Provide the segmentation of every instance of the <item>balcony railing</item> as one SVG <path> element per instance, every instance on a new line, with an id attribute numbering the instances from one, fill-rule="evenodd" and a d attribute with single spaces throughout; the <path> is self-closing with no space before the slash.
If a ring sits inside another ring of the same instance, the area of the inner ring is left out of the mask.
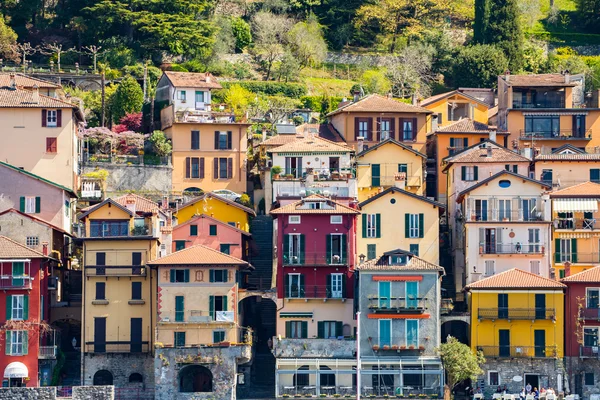
<path id="1" fill-rule="evenodd" d="M 287 266 L 296 265 L 304 266 L 309 265 L 314 266 L 325 265 L 344 266 L 348 264 L 347 254 L 327 254 L 323 253 L 297 254 L 283 253 L 283 264 Z"/>
<path id="2" fill-rule="evenodd" d="M 583 308 L 580 312 L 580 318 L 587 320 L 591 320 L 600 321 L 600 308 Z"/>
<path id="3" fill-rule="evenodd" d="M 343 287 L 336 289 L 328 286 L 320 285 L 307 285 L 301 286 L 293 285 L 285 286 L 285 298 L 290 299 L 298 298 L 305 299 L 338 299 L 342 300 L 347 298 L 346 289 Z"/>
<path id="4" fill-rule="evenodd" d="M 520 140 L 587 140 L 591 140 L 592 130 L 590 129 L 583 131 L 579 131 L 571 129 L 559 129 L 561 130 L 545 131 L 534 131 L 520 130 Z"/>
<path id="5" fill-rule="evenodd" d="M 600 359 L 600 351 L 598 346 L 580 346 L 580 357 L 585 358 L 596 358 Z"/>
<path id="6" fill-rule="evenodd" d="M 40 359 L 54 359 L 56 358 L 56 354 L 57 346 L 39 346 L 38 357 Z"/>
<path id="7" fill-rule="evenodd" d="M 85 342 L 85 352 L 88 353 L 144 353 L 149 352 L 150 348 L 148 340 L 141 342 Z"/>
<path id="8" fill-rule="evenodd" d="M 352 179 L 356 177 L 355 169 L 350 168 L 284 168 L 282 173 L 276 176 L 272 174 L 273 180 L 296 180 L 300 179 L 305 180 L 308 178 L 312 177 L 314 181 L 344 181 L 348 179 Z"/>
<path id="9" fill-rule="evenodd" d="M 481 254 L 545 254 L 545 245 L 539 244 L 526 244 L 514 243 L 508 244 L 498 243 L 494 244 L 490 243 L 480 243 L 479 248 Z"/>
<path id="10" fill-rule="evenodd" d="M 535 101 L 522 101 L 518 99 L 514 99 L 512 108 L 519 109 L 545 108 L 565 108 L 565 102 L 564 98 L 560 99 L 556 99 Z"/>
<path id="11" fill-rule="evenodd" d="M 151 224 L 138 225 L 131 228 L 128 221 L 122 221 L 95 223 L 92 221 L 90 225 L 89 233 L 84 235 L 85 237 L 96 238 L 116 237 L 147 236 L 155 236 L 156 233 Z"/>
<path id="12" fill-rule="evenodd" d="M 85 266 L 86 275 L 91 276 L 146 276 L 146 267 L 142 266 L 130 266 L 132 265 L 124 266 L 90 266 Z"/>
<path id="13" fill-rule="evenodd" d="M 452 147 L 448 147 L 449 155 L 451 156 L 459 153 L 465 149 L 467 147 L 461 147 L 456 146 Z"/>
<path id="14" fill-rule="evenodd" d="M 402 353 L 402 355 L 417 355 L 421 353 L 425 350 L 425 343 L 422 343 L 418 340 L 407 340 L 406 336 L 403 335 L 399 336 L 388 336 L 370 337 L 370 345 L 372 349 L 379 352 L 389 352 Z"/>
<path id="15" fill-rule="evenodd" d="M 0 278 L 0 289 L 10 290 L 27 289 L 32 289 L 32 278 L 28 276 L 18 276 L 18 277 L 10 275 L 2 275 Z"/>
<path id="16" fill-rule="evenodd" d="M 579 229 L 592 230 L 596 229 L 596 222 L 597 222 L 595 218 L 590 219 L 586 218 L 555 218 L 554 223 L 555 229 Z"/>
<path id="17" fill-rule="evenodd" d="M 567 262 L 569 262 L 573 264 L 580 263 L 588 264 L 593 263 L 600 263 L 600 253 L 562 253 L 558 252 L 554 254 L 554 259 L 555 263 L 561 264 Z"/>
<path id="18" fill-rule="evenodd" d="M 544 221 L 544 213 L 540 210 L 534 210 L 530 211 L 521 209 L 517 210 L 508 210 L 492 209 L 491 204 L 488 203 L 488 209 L 486 210 L 468 208 L 466 214 L 466 221 L 475 221 L 482 222 L 480 221 L 507 222 L 525 222 Z"/>
<path id="19" fill-rule="evenodd" d="M 224 323 L 229 322 L 235 322 L 235 316 L 233 311 L 225 311 L 193 310 L 185 310 L 181 311 L 175 310 L 164 310 L 160 312 L 162 316 L 160 320 L 161 323 L 197 323 L 220 322 Z"/>
<path id="20" fill-rule="evenodd" d="M 501 319 L 512 320 L 554 320 L 556 316 L 556 312 L 554 308 L 514 308 L 501 307 L 497 308 L 478 308 L 478 319 L 489 320 L 497 320 Z"/>
<path id="21" fill-rule="evenodd" d="M 426 310 L 425 302 L 426 298 L 408 298 L 400 297 L 385 298 L 381 297 L 375 298 L 369 298 L 369 303 L 368 307 L 370 311 L 377 313 L 422 313 Z"/>
<path id="22" fill-rule="evenodd" d="M 502 358 L 554 358 L 558 356 L 557 345 L 551 346 L 507 346 L 499 345 L 497 346 L 478 346 L 477 349 L 483 352 L 485 357 Z"/>

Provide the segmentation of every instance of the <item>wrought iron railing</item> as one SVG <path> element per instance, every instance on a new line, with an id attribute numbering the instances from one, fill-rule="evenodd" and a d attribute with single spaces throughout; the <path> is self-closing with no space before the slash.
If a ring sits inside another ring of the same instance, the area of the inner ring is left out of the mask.
<path id="1" fill-rule="evenodd" d="M 502 358 L 554 358 L 558 356 L 558 348 L 556 345 L 552 346 L 522 346 L 499 345 L 495 346 L 478 346 L 477 350 L 482 351 L 485 357 Z"/>
<path id="2" fill-rule="evenodd" d="M 517 308 L 500 307 L 496 308 L 481 308 L 477 309 L 478 319 L 485 319 L 496 320 L 500 319 L 515 320 L 553 320 L 556 316 L 556 310 L 553 308 L 544 308 L 540 307 L 534 308 Z"/>

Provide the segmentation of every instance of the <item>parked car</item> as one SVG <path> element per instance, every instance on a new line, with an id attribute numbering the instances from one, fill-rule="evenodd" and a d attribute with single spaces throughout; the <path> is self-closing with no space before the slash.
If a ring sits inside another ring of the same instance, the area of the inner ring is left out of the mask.
<path id="1" fill-rule="evenodd" d="M 212 193 L 231 201 L 239 202 L 240 198 L 241 200 L 241 195 L 230 190 L 225 189 L 221 189 L 219 190 L 215 190 L 210 193 Z"/>

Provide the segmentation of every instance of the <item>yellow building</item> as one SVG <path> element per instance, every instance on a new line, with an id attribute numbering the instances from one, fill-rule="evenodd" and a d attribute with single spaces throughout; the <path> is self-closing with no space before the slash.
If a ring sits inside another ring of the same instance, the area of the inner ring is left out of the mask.
<path id="1" fill-rule="evenodd" d="M 358 187 L 358 201 L 363 201 L 389 187 L 396 186 L 418 195 L 425 195 L 424 167 L 426 156 L 408 146 L 393 139 L 389 138 L 368 148 L 357 155 L 356 159 Z"/>
<path id="2" fill-rule="evenodd" d="M 474 351 L 482 351 L 487 360 L 483 367 L 484 375 L 478 382 L 484 382 L 484 392 L 488 395 L 498 386 L 507 386 L 509 393 L 517 393 L 529 383 L 532 388 L 551 387 L 561 391 L 564 372 L 559 359 L 563 357 L 564 339 L 564 293 L 566 286 L 559 282 L 517 269 L 512 269 L 478 281 L 466 286 L 471 319 L 470 337 L 471 347 Z M 523 379 L 512 379 L 517 376 Z"/>
<path id="3" fill-rule="evenodd" d="M 220 221 L 229 224 L 247 232 L 249 231 L 251 216 L 257 216 L 253 210 L 238 203 L 217 195 L 211 193 L 207 193 L 183 205 L 173 214 L 177 219 L 178 224 L 184 223 L 197 215 L 207 215 Z"/>
<path id="4" fill-rule="evenodd" d="M 594 149 L 588 149 L 591 153 L 568 144 L 560 147 L 547 154 L 540 154 L 535 157 L 535 178 L 542 181 L 552 186 L 554 190 L 558 190 L 589 181 L 596 181 L 600 182 L 600 154 Z"/>
<path id="5" fill-rule="evenodd" d="M 433 125 L 430 130 L 435 131 L 437 127 L 442 128 L 462 119 L 467 118 L 484 124 L 488 124 L 488 112 L 491 104 L 460 89 L 435 95 L 421 101 L 419 105 L 433 112 Z M 488 101 L 490 97 L 493 102 L 493 92 L 489 89 L 478 89 L 486 92 Z"/>
<path id="6" fill-rule="evenodd" d="M 361 257 L 363 256 L 368 260 L 376 258 L 389 251 L 399 249 L 407 251 L 431 263 L 439 264 L 439 235 L 440 215 L 443 211 L 443 205 L 425 197 L 419 196 L 395 187 L 391 187 L 359 204 L 362 214 L 358 224 L 357 254 Z"/>
<path id="7" fill-rule="evenodd" d="M 135 195 L 127 195 L 117 199 L 109 199 L 89 208 L 80 216 L 85 232 L 83 236 L 83 277 L 82 350 L 83 354 L 82 384 L 114 384 L 120 387 L 126 387 L 153 380 L 153 352 L 156 298 L 156 276 L 145 264 L 158 257 L 160 251 L 162 227 L 166 225 L 166 218 L 155 203 Z"/>
<path id="8" fill-rule="evenodd" d="M 600 264 L 600 244 L 598 234 L 600 227 L 600 214 L 598 210 L 598 202 L 600 198 L 600 183 L 586 182 L 550 193 L 552 204 L 553 234 L 554 255 L 552 261 L 557 279 L 573 275 Z"/>

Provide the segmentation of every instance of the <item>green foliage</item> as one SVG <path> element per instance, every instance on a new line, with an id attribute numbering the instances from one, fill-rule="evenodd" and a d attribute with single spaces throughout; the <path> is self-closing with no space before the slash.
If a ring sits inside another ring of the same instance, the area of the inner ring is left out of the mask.
<path id="1" fill-rule="evenodd" d="M 78 88 L 72 88 L 68 86 L 64 86 L 63 90 L 74 98 L 83 100 L 84 107 L 83 111 L 88 127 L 100 127 L 102 110 L 101 103 L 101 90 L 89 91 L 84 91 Z M 116 85 L 109 85 L 105 87 L 106 111 L 106 115 L 110 115 L 110 106 L 112 99 L 117 87 Z"/>
<path id="2" fill-rule="evenodd" d="M 150 136 L 148 140 L 152 147 L 153 152 L 160 157 L 166 157 L 170 155 L 172 151 L 172 147 L 171 143 L 167 138 L 163 131 L 155 130 Z"/>
<path id="3" fill-rule="evenodd" d="M 236 79 L 240 79 L 240 80 L 249 78 L 252 76 L 251 73 L 251 68 L 249 64 L 241 60 L 236 62 L 236 63 L 232 65 L 233 70 L 233 74 Z"/>
<path id="4" fill-rule="evenodd" d="M 103 46 L 108 46 L 106 52 L 102 55 L 101 59 L 109 65 L 115 68 L 122 68 L 126 66 L 131 66 L 136 65 L 137 57 L 133 49 L 116 40 L 111 40 L 104 43 L 103 42 Z"/>
<path id="5" fill-rule="evenodd" d="M 271 96 L 280 95 L 293 98 L 299 98 L 307 94 L 306 86 L 298 83 L 289 83 L 265 81 L 266 82 L 256 81 L 241 81 L 237 82 L 223 82 L 221 83 L 224 89 L 229 87 L 234 84 L 242 87 L 253 93 L 260 93 Z"/>
<path id="6" fill-rule="evenodd" d="M 579 16 L 580 20 L 583 22 L 583 26 L 588 33 L 596 32 L 594 33 L 600 33 L 600 0 L 576 0 L 577 9 Z"/>
<path id="7" fill-rule="evenodd" d="M 245 193 L 243 193 L 240 197 L 239 203 L 249 208 L 253 208 L 253 205 L 249 195 Z"/>
<path id="8" fill-rule="evenodd" d="M 17 36 L 14 30 L 6 24 L 4 18 L 2 14 L 0 14 L 0 56 L 12 60 L 18 59 L 18 57 L 14 50 L 14 45 L 16 44 Z"/>
<path id="9" fill-rule="evenodd" d="M 503 51 L 492 45 L 475 45 L 462 48 L 456 57 L 452 69 L 452 80 L 454 87 L 495 87 L 497 83 L 497 76 L 505 72 L 508 66 L 508 61 L 504 55 Z"/>
<path id="10" fill-rule="evenodd" d="M 545 54 L 544 48 L 541 43 L 539 43 L 536 41 L 527 41 L 524 46 L 523 53 L 523 65 L 522 67 L 524 72 L 536 74 L 543 73 L 548 70 L 548 60 Z"/>
<path id="11" fill-rule="evenodd" d="M 235 47 L 238 52 L 242 52 L 244 50 L 249 46 L 252 41 L 251 27 L 248 23 L 239 17 L 231 18 L 231 27 L 235 41 Z"/>
<path id="12" fill-rule="evenodd" d="M 254 15 L 252 19 L 252 32 L 254 40 L 254 45 L 252 49 L 252 54 L 259 63 L 262 69 L 265 73 L 265 80 L 269 80 L 273 64 L 284 52 L 284 45 L 286 42 L 291 20 L 285 16 L 281 15 L 277 15 L 266 11 L 261 11 Z"/>
<path id="13" fill-rule="evenodd" d="M 385 95 L 391 91 L 391 84 L 390 80 L 386 76 L 386 72 L 383 70 L 368 70 L 363 73 L 361 78 L 361 82 L 365 91 L 370 94 L 375 93 Z"/>
<path id="14" fill-rule="evenodd" d="M 107 170 L 101 169 L 96 169 L 95 171 L 84 173 L 82 176 L 86 178 L 94 179 L 98 179 L 104 181 L 106 181 L 107 177 L 108 177 L 109 173 Z"/>
<path id="15" fill-rule="evenodd" d="M 271 173 L 277 175 L 281 174 L 282 170 L 282 167 L 280 166 L 273 166 L 271 169 Z"/>
<path id="16" fill-rule="evenodd" d="M 315 16 L 312 13 L 306 21 L 296 23 L 288 34 L 288 39 L 291 51 L 299 62 L 301 67 L 305 67 L 311 65 L 320 65 L 325 59 L 327 51 L 327 46 L 324 39 L 321 26 Z"/>
<path id="17" fill-rule="evenodd" d="M 489 26 L 490 8 L 490 0 L 475 0 L 474 5 L 474 12 L 473 35 L 473 39 L 475 43 L 486 43 L 486 37 Z"/>
<path id="18" fill-rule="evenodd" d="M 57 386 L 61 383 L 60 380 L 62 372 L 63 369 L 65 364 L 66 358 L 62 350 L 58 348 L 58 353 L 57 362 L 53 369 L 52 374 L 51 382 L 50 385 L 53 386 Z"/>
<path id="19" fill-rule="evenodd" d="M 459 342 L 455 337 L 448 336 L 446 343 L 441 344 L 438 350 L 448 377 L 448 385 L 451 390 L 459 383 L 468 379 L 475 381 L 479 375 L 484 374 L 481 365 L 485 363 L 485 359 L 481 351 L 474 353 L 469 346 Z"/>
<path id="20" fill-rule="evenodd" d="M 297 115 L 293 117 L 292 120 L 295 126 L 298 126 L 304 123 L 305 122 L 303 117 L 299 115 Z"/>
<path id="21" fill-rule="evenodd" d="M 189 72 L 206 72 L 207 68 L 200 60 L 195 59 L 193 60 L 189 60 L 180 65 L 184 68 Z"/>
<path id="22" fill-rule="evenodd" d="M 130 76 L 126 76 L 119 84 L 112 98 L 111 105 L 111 114 L 113 122 L 117 123 L 120 119 L 128 113 L 136 113 L 142 111 L 143 99 L 143 93 L 142 89 L 136 80 Z"/>
<path id="23" fill-rule="evenodd" d="M 338 107 L 336 106 L 344 99 L 341 97 L 322 96 L 312 95 L 310 96 L 304 96 L 300 99 L 303 108 L 308 108 L 315 112 L 323 113 L 323 107 L 325 104 L 326 110 L 332 110 Z"/>
<path id="24" fill-rule="evenodd" d="M 286 83 L 290 80 L 296 80 L 298 76 L 301 66 L 296 57 L 290 52 L 286 51 L 279 63 L 277 71 L 278 81 L 283 79 Z"/>
<path id="25" fill-rule="evenodd" d="M 254 96 L 254 94 L 245 88 L 238 84 L 233 84 L 226 89 L 224 95 L 224 101 L 232 110 L 234 114 L 238 119 L 244 116 Z"/>

